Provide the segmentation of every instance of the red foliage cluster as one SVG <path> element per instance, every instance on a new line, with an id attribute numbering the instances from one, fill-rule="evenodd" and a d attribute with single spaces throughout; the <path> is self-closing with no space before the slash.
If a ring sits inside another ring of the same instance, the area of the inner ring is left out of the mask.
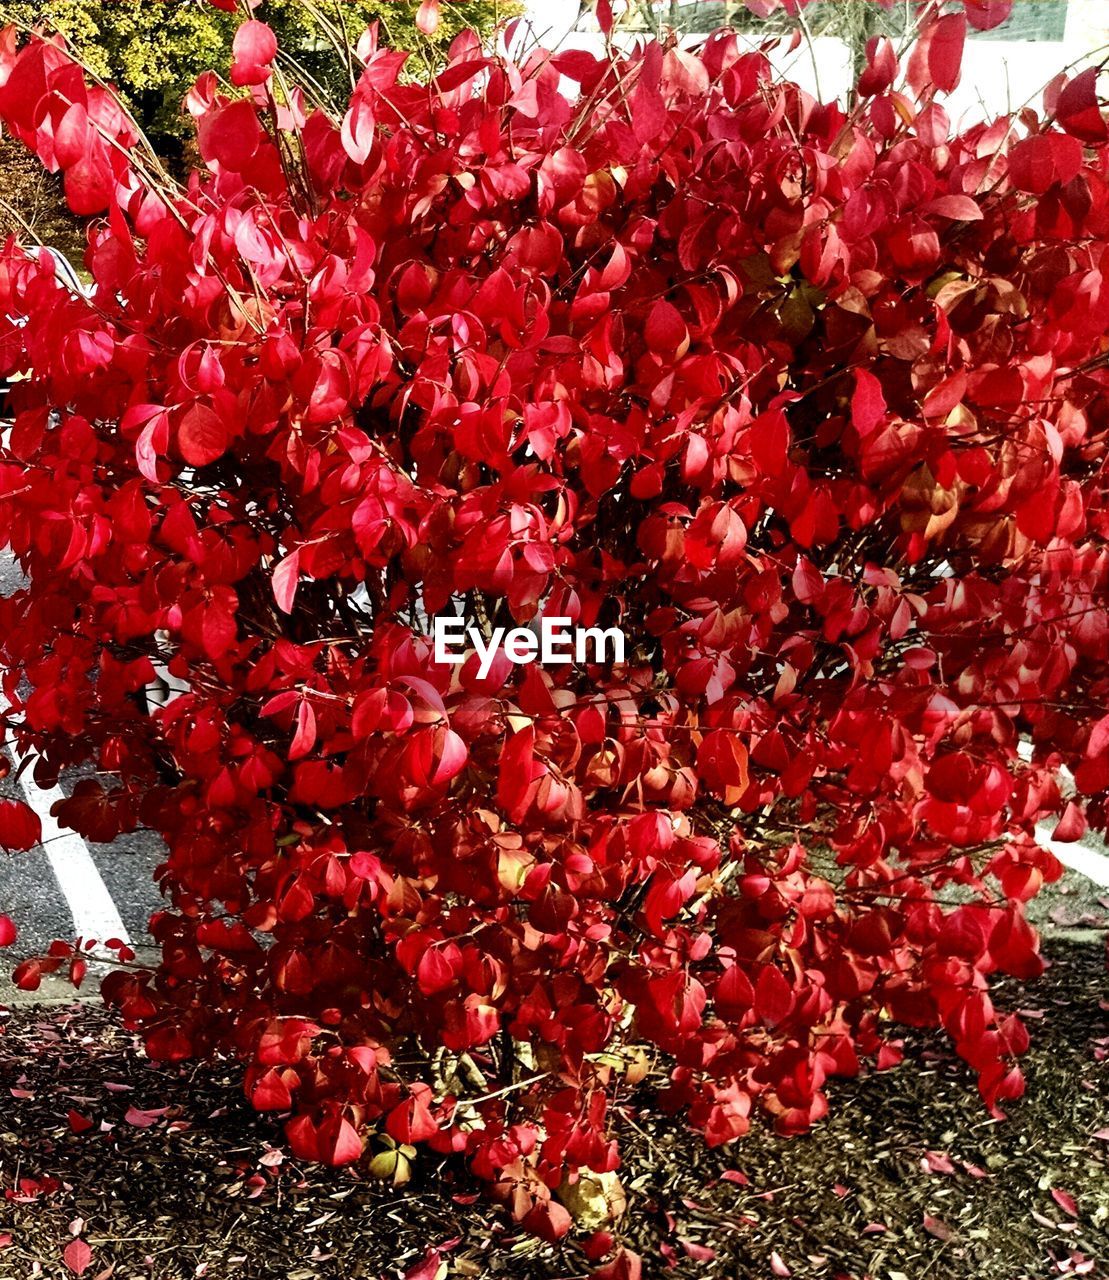
<path id="1" fill-rule="evenodd" d="M 568 1220 L 549 1192 L 569 1170 L 617 1166 L 609 1113 L 655 1051 L 670 1073 L 663 1100 L 716 1144 L 741 1136 L 759 1108 L 790 1134 L 823 1115 L 827 1077 L 897 1060 L 894 1023 L 946 1028 L 992 1107 L 1020 1094 L 1025 1027 L 991 999 L 990 976 L 1041 971 L 1024 905 L 1061 867 L 1032 840 L 1037 821 L 1063 813 L 1062 839 L 1105 824 L 1109 789 L 1106 318 L 1109 147 L 1093 71 L 1050 85 L 1044 108 L 953 135 L 934 87 L 952 82 L 966 19 L 958 13 L 928 28 L 899 91 L 894 50 L 876 41 L 854 107 L 816 103 L 720 32 L 696 54 L 650 42 L 625 55 L 533 49 L 514 62 L 461 35 L 430 85 L 402 78 L 404 56 L 362 36 L 352 100 L 337 114 L 274 86 L 269 28 L 252 21 L 235 41 L 234 98 L 209 74 L 189 96 L 205 168 L 174 188 L 116 104 L 54 42 L 3 40 L 0 118 L 64 178 L 73 207 L 90 214 L 87 299 L 60 286 L 48 260 L 8 243 L 0 260 L 0 362 L 17 412 L 0 461 L 0 526 L 28 580 L 0 609 L 7 718 L 43 785 L 69 765 L 94 764 L 58 816 L 97 842 L 144 823 L 165 837 L 157 971 L 118 970 L 103 990 L 162 1060 L 227 1049 L 241 1057 L 254 1106 L 294 1113 L 287 1130 L 297 1154 L 340 1163 L 395 1143 L 462 1151 L 534 1229 L 554 1235 Z M 624 665 L 455 667 L 433 663 L 427 620 L 459 604 L 483 626 L 553 615 L 623 627 L 633 649 Z M 189 690 L 163 707 L 143 699 L 157 662 Z M 1060 794 L 1061 765 L 1073 769 L 1077 799 Z"/>

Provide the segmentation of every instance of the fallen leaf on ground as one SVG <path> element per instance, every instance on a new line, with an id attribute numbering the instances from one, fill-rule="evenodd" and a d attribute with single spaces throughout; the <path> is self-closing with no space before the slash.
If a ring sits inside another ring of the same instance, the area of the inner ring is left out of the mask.
<path id="1" fill-rule="evenodd" d="M 148 1110 L 130 1106 L 127 1111 L 124 1118 L 127 1123 L 136 1127 L 145 1128 L 153 1126 L 168 1111 L 168 1107 L 157 1108 Z"/>
<path id="2" fill-rule="evenodd" d="M 935 1238 L 945 1242 L 951 1240 L 955 1233 L 944 1221 L 926 1214 L 923 1218 L 924 1229 Z"/>
<path id="3" fill-rule="evenodd" d="M 1051 1191 L 1051 1195 L 1054 1201 L 1069 1215 L 1074 1218 L 1078 1217 L 1078 1210 L 1076 1202 L 1074 1198 L 1069 1192 L 1054 1187 Z"/>
<path id="4" fill-rule="evenodd" d="M 442 1258 L 438 1249 L 430 1247 L 419 1262 L 405 1272 L 405 1280 L 443 1280 L 447 1273 L 447 1264 Z"/>
<path id="5" fill-rule="evenodd" d="M 63 1260 L 69 1271 L 78 1276 L 82 1275 L 91 1263 L 92 1259 L 92 1252 L 89 1246 L 83 1240 L 75 1239 L 63 1250 Z"/>

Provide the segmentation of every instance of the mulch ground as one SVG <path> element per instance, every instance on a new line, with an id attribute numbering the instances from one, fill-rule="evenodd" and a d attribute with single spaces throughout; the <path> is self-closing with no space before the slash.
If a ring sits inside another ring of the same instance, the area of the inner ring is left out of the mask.
<path id="1" fill-rule="evenodd" d="M 1109 1256 L 1109 1001 L 1104 948 L 1053 942 L 1049 974 L 1029 987 L 1008 983 L 1006 1000 L 1027 1014 L 1035 1036 L 1025 1064 L 1029 1090 L 1003 1123 L 988 1118 L 967 1072 L 937 1038 L 906 1036 L 906 1065 L 832 1086 L 830 1117 L 808 1136 L 787 1141 L 757 1131 L 733 1147 L 710 1151 L 677 1122 L 652 1112 L 648 1090 L 619 1118 L 629 1207 L 621 1225 L 625 1241 L 643 1256 L 643 1277 L 830 1280 L 1043 1280 L 1055 1276 L 1105 1277 Z M 0 1086 L 5 1094 L 0 1134 L 0 1280 L 72 1276 L 63 1251 L 78 1238 L 92 1250 L 84 1276 L 132 1280 L 350 1280 L 398 1277 L 437 1246 L 445 1265 L 425 1270 L 430 1278 L 502 1276 L 539 1280 L 584 1276 L 592 1269 L 576 1246 L 546 1247 L 520 1233 L 483 1199 L 462 1168 L 423 1156 L 410 1187 L 399 1191 L 348 1172 L 299 1166 L 282 1146 L 279 1125 L 245 1106 L 230 1067 L 161 1068 L 146 1061 L 95 1005 L 14 1009 L 0 1043 Z"/>

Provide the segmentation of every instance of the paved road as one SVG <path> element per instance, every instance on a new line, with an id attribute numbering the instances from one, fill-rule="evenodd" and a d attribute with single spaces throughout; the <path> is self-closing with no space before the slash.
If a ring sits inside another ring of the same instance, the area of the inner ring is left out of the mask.
<path id="1" fill-rule="evenodd" d="M 0 851 L 0 910 L 12 916 L 20 930 L 16 945 L 6 954 L 22 956 L 42 951 L 55 939 L 70 939 L 80 932 L 103 939 L 109 928 L 116 933 L 120 924 L 134 948 L 151 955 L 147 921 L 162 902 L 151 874 L 165 852 L 159 836 L 143 831 L 121 837 L 109 846 L 86 843 L 79 836 L 59 829 L 47 810 L 57 795 L 44 794 L 14 777 L 14 770 L 0 782 L 0 796 L 32 802 L 42 817 L 45 838 L 43 847 L 9 856 Z M 21 573 L 9 554 L 0 552 L 0 594 L 6 595 L 20 587 Z M 8 981 L 8 966 L 0 960 L 0 997 L 10 1001 L 13 991 Z M 63 995 L 73 989 L 56 981 L 45 981 L 39 995 Z M 60 792 L 69 795 L 81 773 L 71 770 L 59 780 Z M 15 763 L 10 748 L 5 749 L 8 759 Z"/>

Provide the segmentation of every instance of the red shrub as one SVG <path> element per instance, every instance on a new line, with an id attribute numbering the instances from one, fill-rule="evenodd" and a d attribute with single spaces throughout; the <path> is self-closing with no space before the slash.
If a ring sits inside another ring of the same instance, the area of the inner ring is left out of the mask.
<path id="1" fill-rule="evenodd" d="M 96 764 L 60 816 L 98 841 L 145 823 L 166 838 L 158 970 L 116 972 L 104 990 L 161 1059 L 232 1049 L 256 1107 L 294 1111 L 288 1135 L 300 1155 L 357 1160 L 367 1134 L 463 1151 L 537 1231 L 565 1229 L 548 1196 L 567 1168 L 616 1166 L 606 1111 L 654 1045 L 671 1072 L 666 1100 L 716 1143 L 741 1135 L 760 1108 L 787 1134 L 823 1115 L 825 1079 L 898 1058 L 892 1023 L 945 1027 L 993 1106 L 1019 1094 L 1023 1026 L 991 1001 L 990 975 L 1041 969 L 1023 905 L 1061 866 L 1031 839 L 1036 822 L 1066 808 L 1055 773 L 1069 762 L 1079 794 L 1065 821 L 1105 827 L 1109 766 L 1106 663 L 1106 133 L 1092 72 L 1050 86 L 1043 119 L 1028 112 L 953 136 L 928 82 L 947 79 L 958 18 L 913 59 L 916 99 L 891 90 L 890 50 L 874 46 L 866 95 L 852 111 L 816 103 L 722 33 L 695 55 L 650 43 L 629 57 L 533 51 L 518 65 L 461 36 L 432 84 L 399 81 L 402 56 L 362 38 L 359 87 L 337 121 L 299 92 L 271 98 L 270 39 L 256 26 L 236 46 L 236 100 L 206 77 L 189 99 L 207 169 L 174 190 L 114 103 L 51 44 L 5 39 L 0 117 L 65 179 L 74 208 L 90 214 L 91 299 L 74 297 L 12 243 L 0 264 L 0 355 L 17 412 L 0 467 L 0 525 L 29 580 L 0 610 L 9 716 L 43 783 L 78 761 Z M 461 599 L 476 626 L 549 615 L 623 627 L 634 650 L 625 665 L 454 667 L 432 662 L 426 620 Z M 142 701 L 157 658 L 190 690 L 163 708 Z"/>

